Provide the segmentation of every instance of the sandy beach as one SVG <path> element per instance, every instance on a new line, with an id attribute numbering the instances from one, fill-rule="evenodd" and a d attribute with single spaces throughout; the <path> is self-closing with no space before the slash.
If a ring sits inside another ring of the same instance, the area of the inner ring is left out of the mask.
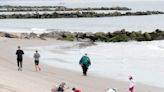
<path id="1" fill-rule="evenodd" d="M 90 73 L 87 77 L 83 76 L 81 72 L 77 72 L 64 69 L 61 69 L 49 66 L 44 64 L 40 60 L 42 69 L 39 73 L 35 71 L 34 62 L 32 58 L 24 57 L 23 66 L 23 71 L 19 72 L 18 70 L 17 72 L 17 64 L 16 57 L 15 53 L 17 49 L 18 44 L 19 45 L 23 48 L 31 46 L 46 46 L 56 44 L 71 44 L 72 42 L 61 41 L 53 40 L 41 40 L 37 39 L 35 40 L 29 39 L 31 40 L 22 39 L 18 39 L 0 38 L 0 49 L 1 47 L 0 56 L 0 92 L 50 92 L 51 88 L 63 81 L 70 87 L 75 87 L 79 88 L 84 92 L 103 92 L 107 88 L 113 88 L 113 87 L 118 89 L 118 92 L 128 92 L 128 89 L 129 83 L 108 78 L 97 77 L 91 74 Z M 136 83 L 135 90 L 135 92 L 163 92 L 164 88 L 160 88 L 142 84 L 138 83 Z"/>

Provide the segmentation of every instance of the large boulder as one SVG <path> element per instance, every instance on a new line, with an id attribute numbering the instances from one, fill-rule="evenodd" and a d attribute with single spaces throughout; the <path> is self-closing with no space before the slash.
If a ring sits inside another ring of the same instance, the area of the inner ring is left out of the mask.
<path id="1" fill-rule="evenodd" d="M 5 37 L 5 34 L 7 33 L 3 32 L 0 32 L 0 37 Z"/>
<path id="2" fill-rule="evenodd" d="M 65 36 L 74 35 L 70 32 L 61 32 L 63 33 L 60 35 Z"/>
<path id="3" fill-rule="evenodd" d="M 95 35 L 91 32 L 86 32 L 85 35 L 86 33 L 86 37 L 93 37 Z"/>
<path id="4" fill-rule="evenodd" d="M 34 39 L 38 38 L 37 34 L 32 32 L 29 34 L 29 39 Z"/>
<path id="5" fill-rule="evenodd" d="M 75 38 L 76 35 L 70 32 L 63 32 L 63 36 L 62 34 L 63 40 L 71 41 L 74 41 L 76 37 Z"/>
<path id="6" fill-rule="evenodd" d="M 85 35 L 86 38 L 88 38 L 94 42 L 95 42 L 96 38 L 94 33 L 90 32 L 86 32 Z"/>
<path id="7" fill-rule="evenodd" d="M 102 32 L 96 32 L 95 35 L 96 40 L 99 41 L 107 41 L 108 39 L 108 35 L 106 33 Z"/>
<path id="8" fill-rule="evenodd" d="M 158 33 L 164 33 L 164 31 L 160 29 L 156 29 L 155 32 Z"/>
<path id="9" fill-rule="evenodd" d="M 80 32 L 76 32 L 73 34 L 76 34 L 76 38 L 84 38 L 84 33 Z"/>
<path id="10" fill-rule="evenodd" d="M 27 33 L 21 33 L 20 36 L 21 39 L 29 39 L 29 34 Z"/>
<path id="11" fill-rule="evenodd" d="M 0 37 L 4 37 L 11 38 L 18 38 L 18 36 L 11 33 L 4 32 L 0 32 Z"/>
<path id="12" fill-rule="evenodd" d="M 47 33 L 43 33 L 38 37 L 46 39 L 47 38 L 51 38 L 61 40 L 59 39 L 63 39 L 62 35 L 63 37 L 63 32 L 54 31 L 52 32 Z"/>

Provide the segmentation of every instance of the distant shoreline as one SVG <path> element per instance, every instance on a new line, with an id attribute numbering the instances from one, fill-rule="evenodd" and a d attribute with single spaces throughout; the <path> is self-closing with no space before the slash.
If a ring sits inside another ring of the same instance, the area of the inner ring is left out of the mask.
<path id="1" fill-rule="evenodd" d="M 54 18 L 73 18 L 94 17 L 98 18 L 99 17 L 109 17 L 126 16 L 136 16 L 151 15 L 164 14 L 164 12 L 160 11 L 138 11 L 134 12 L 130 11 L 133 9 L 126 7 L 122 7 L 118 6 L 114 7 L 107 7 L 93 8 L 87 7 L 89 8 L 68 8 L 64 6 L 17 6 L 3 5 L 5 6 L 0 6 L 0 12 L 2 12 L 2 14 L 0 14 L 0 19 L 29 19 L 33 18 L 37 19 Z M 106 10 L 116 10 L 113 12 L 109 12 L 105 13 L 103 12 L 101 13 L 95 12 L 96 10 L 101 11 Z M 7 13 L 8 12 L 13 14 L 3 14 L 3 12 Z M 28 12 L 24 14 L 20 12 Z M 122 11 L 126 12 L 124 13 L 120 12 Z M 32 13 L 27 13 L 29 12 L 34 12 Z M 42 12 L 44 13 L 39 13 Z M 46 13 L 49 12 L 51 13 Z M 17 13 L 14 13 L 15 12 Z"/>
<path id="2" fill-rule="evenodd" d="M 93 18 L 106 17 L 110 17 L 125 16 L 136 16 L 151 15 L 164 14 L 164 12 L 160 11 L 152 11 L 140 12 L 142 11 L 136 12 L 129 12 L 123 13 L 119 12 L 115 11 L 117 12 L 108 13 L 104 13 L 88 12 L 80 12 L 76 11 L 78 12 L 72 12 L 66 13 L 68 12 L 59 13 L 55 12 L 51 13 L 45 13 L 41 14 L 36 12 L 37 13 L 29 14 L 30 13 L 24 14 L 8 14 L 6 15 L 2 14 L 0 15 L 0 19 L 32 19 L 32 18 L 36 19 L 40 19 L 55 18 Z"/>
<path id="3" fill-rule="evenodd" d="M 131 8 L 125 7 L 115 6 L 117 7 L 105 7 L 91 8 L 92 7 L 84 8 L 70 8 L 63 6 L 15 6 L 7 5 L 3 5 L 1 6 L 0 7 L 0 12 L 9 12 L 24 11 L 38 11 L 36 12 L 41 11 L 79 11 L 88 10 L 86 11 L 95 10 L 117 10 L 122 11 L 133 10 Z"/>

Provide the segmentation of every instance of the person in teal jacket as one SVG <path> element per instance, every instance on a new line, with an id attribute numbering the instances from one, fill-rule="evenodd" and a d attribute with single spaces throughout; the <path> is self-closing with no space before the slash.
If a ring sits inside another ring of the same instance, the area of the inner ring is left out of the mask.
<path id="1" fill-rule="evenodd" d="M 85 55 L 81 58 L 79 63 L 81 66 L 83 71 L 83 75 L 86 76 L 87 75 L 87 71 L 89 67 L 91 64 L 90 59 L 87 55 L 87 53 L 85 53 Z"/>

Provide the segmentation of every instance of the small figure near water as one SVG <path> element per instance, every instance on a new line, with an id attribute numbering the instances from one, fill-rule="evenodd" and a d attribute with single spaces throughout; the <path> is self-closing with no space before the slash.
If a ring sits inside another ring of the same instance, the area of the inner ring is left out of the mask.
<path id="1" fill-rule="evenodd" d="M 83 71 L 83 75 L 86 76 L 87 74 L 88 69 L 91 64 L 90 59 L 87 54 L 86 52 L 85 55 L 81 58 L 79 63 L 81 66 Z"/>
<path id="2" fill-rule="evenodd" d="M 40 70 L 38 71 L 42 70 L 41 69 L 39 65 L 39 61 L 40 55 L 38 52 L 38 50 L 36 50 L 36 52 L 34 54 L 34 59 L 36 71 Z"/>
<path id="3" fill-rule="evenodd" d="M 23 57 L 23 53 L 24 55 L 23 49 L 22 51 L 20 46 L 18 46 L 18 50 L 16 52 L 17 57 L 17 61 L 18 71 L 22 71 L 22 67 Z"/>

